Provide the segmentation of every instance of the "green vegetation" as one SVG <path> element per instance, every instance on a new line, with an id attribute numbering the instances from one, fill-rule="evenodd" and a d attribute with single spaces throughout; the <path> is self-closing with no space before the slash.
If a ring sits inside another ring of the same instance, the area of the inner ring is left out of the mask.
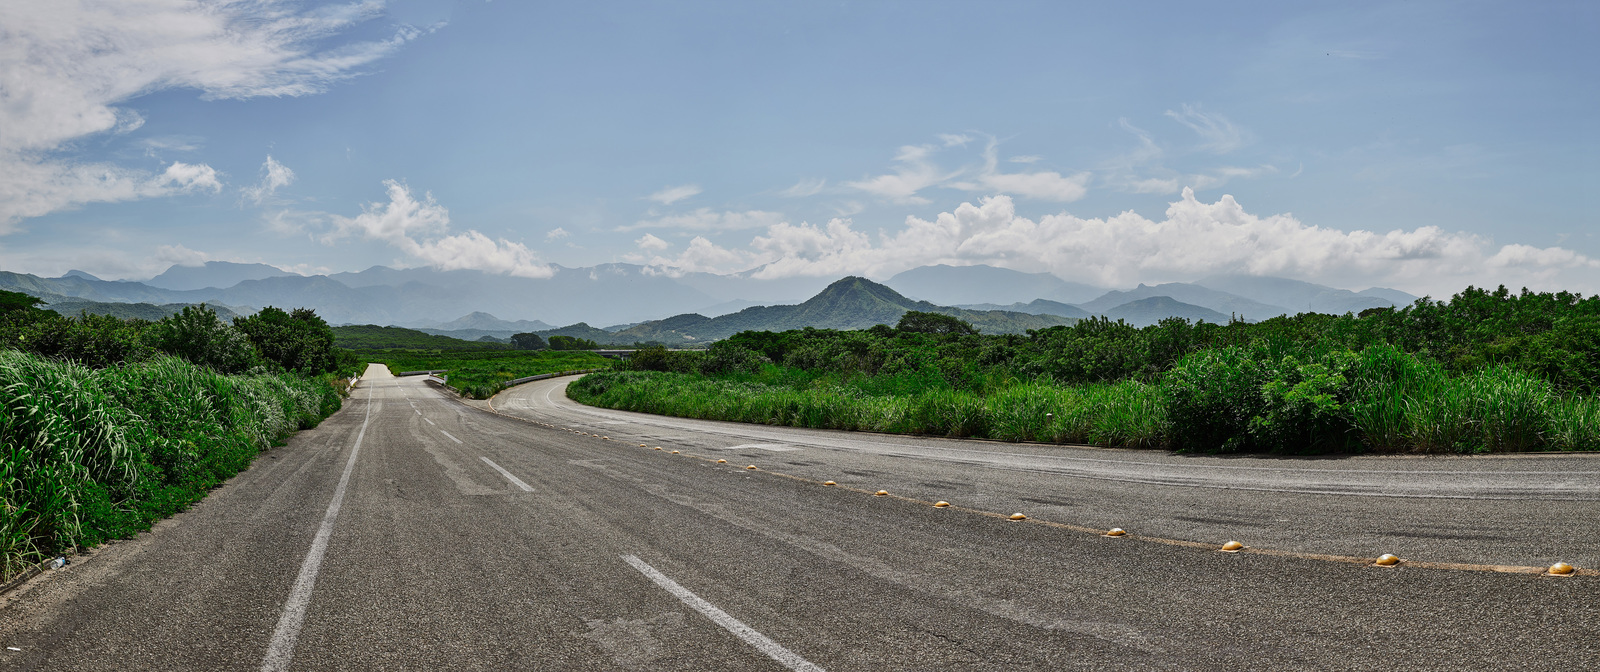
<path id="1" fill-rule="evenodd" d="M 508 344 L 465 340 L 398 327 L 387 327 L 372 325 L 332 327 L 336 347 L 352 350 L 394 349 L 439 350 L 506 350 L 511 348 Z"/>
<path id="2" fill-rule="evenodd" d="M 613 364 L 613 360 L 585 351 L 455 351 L 425 352 L 390 350 L 386 351 L 362 351 L 355 354 L 363 361 L 385 364 L 393 373 L 411 371 L 446 370 L 449 386 L 469 398 L 487 399 L 501 390 L 506 381 L 538 374 L 606 368 Z"/>
<path id="3" fill-rule="evenodd" d="M 553 335 L 549 337 L 548 344 L 550 349 L 559 351 L 570 350 L 595 350 L 601 348 L 595 341 L 576 337 L 557 335 Z"/>
<path id="4" fill-rule="evenodd" d="M 1462 452 L 1600 449 L 1600 299 L 1572 295 L 1468 289 L 1447 302 L 1424 299 L 1405 309 L 1376 309 L 1345 316 L 1305 314 L 1257 323 L 1193 324 L 1174 318 L 1143 329 L 1101 319 L 1015 335 L 975 335 L 910 312 L 897 328 L 878 326 L 862 331 L 806 330 L 740 333 L 703 352 L 640 351 L 621 371 L 590 375 L 568 387 L 572 399 L 601 406 L 679 416 L 816 427 L 1207 451 L 1298 453 L 1362 451 Z"/>
<path id="5" fill-rule="evenodd" d="M 335 375 L 353 370 L 353 359 L 333 351 L 329 327 L 309 311 L 264 311 L 259 319 L 224 323 L 206 307 L 190 307 L 156 322 L 99 315 L 64 317 L 8 292 L 0 292 L 0 483 L 0 577 L 8 577 L 49 555 L 132 535 L 203 497 L 207 491 L 249 466 L 256 454 L 300 429 L 312 427 L 340 407 L 344 383 Z"/>

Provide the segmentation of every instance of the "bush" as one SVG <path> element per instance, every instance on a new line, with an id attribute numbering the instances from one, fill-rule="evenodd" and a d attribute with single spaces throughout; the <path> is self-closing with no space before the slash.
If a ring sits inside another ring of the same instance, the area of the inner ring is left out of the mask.
<path id="1" fill-rule="evenodd" d="M 290 313 L 268 305 L 253 316 L 238 318 L 234 321 L 234 327 L 247 336 L 262 357 L 283 370 L 292 371 L 309 376 L 335 372 L 344 368 L 334 348 L 335 337 L 331 328 L 312 309 L 298 308 Z"/>
<path id="2" fill-rule="evenodd" d="M 146 342 L 158 351 L 179 357 L 195 365 L 209 367 L 221 373 L 241 373 L 260 363 L 260 356 L 248 337 L 239 330 L 222 322 L 212 310 L 202 305 L 183 308 L 181 312 L 154 323 L 144 333 Z"/>

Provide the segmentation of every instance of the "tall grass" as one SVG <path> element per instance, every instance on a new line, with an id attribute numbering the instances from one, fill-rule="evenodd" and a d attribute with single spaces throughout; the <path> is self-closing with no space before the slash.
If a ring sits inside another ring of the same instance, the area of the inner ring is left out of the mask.
<path id="1" fill-rule="evenodd" d="M 0 578 L 54 553 L 130 535 L 202 498 L 206 491 L 247 467 L 258 452 L 296 430 L 313 426 L 340 406 L 339 395 L 327 383 L 290 374 L 225 376 L 168 356 L 99 370 L 16 351 L 0 350 L 0 537 Z"/>
<path id="2" fill-rule="evenodd" d="M 568 386 L 568 395 L 579 402 L 610 408 L 674 416 L 803 427 L 1112 446 L 1213 451 L 1239 450 L 1296 453 L 1346 451 L 1477 453 L 1540 450 L 1600 450 L 1600 403 L 1595 397 L 1561 393 L 1543 379 L 1511 367 L 1495 366 L 1452 376 L 1436 363 L 1383 345 L 1359 352 L 1331 351 L 1298 359 L 1290 355 L 1221 348 L 1190 355 L 1153 384 L 1130 380 L 1074 386 L 1038 381 L 996 380 L 970 390 L 954 389 L 932 377 L 923 386 L 909 385 L 919 374 L 848 377 L 817 375 L 769 364 L 761 373 L 718 376 L 651 371 L 620 371 L 591 374 Z"/>

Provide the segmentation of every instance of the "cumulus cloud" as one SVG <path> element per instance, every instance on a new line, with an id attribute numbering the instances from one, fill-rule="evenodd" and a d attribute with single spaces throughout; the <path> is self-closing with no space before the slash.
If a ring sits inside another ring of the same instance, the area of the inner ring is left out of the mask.
<path id="1" fill-rule="evenodd" d="M 268 155 L 261 169 L 262 178 L 258 184 L 242 189 L 243 197 L 255 204 L 259 205 L 279 189 L 292 183 L 295 179 L 295 173 L 288 167 L 278 162 Z"/>
<path id="2" fill-rule="evenodd" d="M 547 242 L 551 242 L 569 237 L 569 234 L 564 228 L 558 227 L 547 232 L 545 238 Z"/>
<path id="3" fill-rule="evenodd" d="M 525 277 L 550 277 L 554 271 L 550 266 L 539 261 L 537 254 L 524 244 L 503 239 L 495 240 L 475 230 L 451 235 L 449 212 L 429 194 L 418 200 L 408 186 L 396 180 L 384 181 L 389 200 L 385 203 L 374 202 L 364 206 L 362 214 L 352 217 L 329 215 L 333 228 L 320 238 L 327 245 L 345 238 L 355 237 L 386 242 L 414 259 L 440 270 L 476 270 Z"/>
<path id="4" fill-rule="evenodd" d="M 128 133 L 145 123 L 139 112 L 118 106 L 145 94 L 168 89 L 195 89 L 206 99 L 241 99 L 260 96 L 295 96 L 315 93 L 352 76 L 421 33 L 417 28 L 401 27 L 390 39 L 352 43 L 325 49 L 313 46 L 381 13 L 381 2 L 363 2 L 302 10 L 297 3 L 275 0 L 204 2 L 197 0 L 127 0 L 116 2 L 61 1 L 9 3 L 0 32 L 0 204 L 0 234 L 13 229 L 20 220 L 87 203 L 133 200 L 220 186 L 215 171 L 203 164 L 173 164 L 158 176 L 137 168 L 75 161 L 58 153 L 75 141 L 100 133 Z"/>
<path id="5" fill-rule="evenodd" d="M 691 184 L 666 188 L 656 192 L 647 197 L 650 200 L 658 202 L 664 205 L 668 205 L 694 196 L 703 192 L 699 185 Z"/>
<path id="6" fill-rule="evenodd" d="M 665 216 L 654 219 L 641 220 L 632 225 L 621 227 L 620 231 L 630 231 L 648 228 L 675 229 L 690 231 L 720 231 L 759 228 L 781 221 L 783 215 L 775 212 L 752 210 L 742 212 L 728 211 L 715 211 L 708 208 L 700 208 L 692 212 Z"/>
<path id="7" fill-rule="evenodd" d="M 853 274 L 887 277 L 902 270 L 929 264 L 991 264 L 1106 286 L 1125 286 L 1138 282 L 1185 281 L 1216 273 L 1288 277 L 1348 287 L 1390 285 L 1447 296 L 1469 284 L 1567 288 L 1593 292 L 1600 287 L 1600 261 L 1561 247 L 1541 248 L 1518 244 L 1499 245 L 1479 236 L 1431 227 L 1383 232 L 1333 229 L 1307 224 L 1288 214 L 1260 216 L 1246 212 L 1230 195 L 1206 204 L 1187 188 L 1158 221 L 1128 211 L 1110 218 L 1081 218 L 1065 213 L 1033 219 L 1018 216 L 1011 198 L 1001 195 L 966 204 L 927 220 L 909 216 L 900 230 L 872 236 L 856 229 L 849 219 L 836 218 L 823 225 L 777 223 L 743 249 L 723 248 L 706 241 L 675 258 L 658 257 L 651 262 L 661 267 L 726 272 L 757 268 L 756 278 Z"/>
<path id="8" fill-rule="evenodd" d="M 670 246 L 666 241 L 652 234 L 647 233 L 634 241 L 639 248 L 649 250 L 663 250 Z"/>

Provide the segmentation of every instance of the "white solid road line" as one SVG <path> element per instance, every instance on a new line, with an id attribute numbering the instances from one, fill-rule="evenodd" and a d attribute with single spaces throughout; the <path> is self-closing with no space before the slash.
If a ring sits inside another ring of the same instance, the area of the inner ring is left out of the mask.
<path id="1" fill-rule="evenodd" d="M 425 422 L 426 422 L 431 425 L 437 425 L 431 419 L 424 417 Z"/>
<path id="2" fill-rule="evenodd" d="M 292 659 L 297 638 L 307 611 L 319 570 L 355 464 L 369 423 L 372 404 L 372 389 L 368 388 L 367 407 L 363 423 L 327 510 L 286 602 L 260 668 L 261 672 L 276 672 L 288 669 Z"/>
<path id="3" fill-rule="evenodd" d="M 448 432 L 443 430 L 440 430 L 442 434 L 458 444 L 463 444 L 463 441 L 455 437 Z"/>
<path id="4" fill-rule="evenodd" d="M 481 460 L 496 470 L 507 479 L 524 491 L 529 492 L 533 492 L 533 488 L 487 457 L 480 456 Z"/>
<path id="5" fill-rule="evenodd" d="M 823 668 L 814 664 L 744 624 L 725 612 L 678 584 L 635 556 L 625 554 L 622 559 L 690 607 L 703 614 L 717 624 L 763 652 L 789 669 L 798 672 L 824 672 Z"/>
<path id="6" fill-rule="evenodd" d="M 420 411 L 414 408 L 414 413 L 415 411 L 418 416 L 422 415 Z"/>

